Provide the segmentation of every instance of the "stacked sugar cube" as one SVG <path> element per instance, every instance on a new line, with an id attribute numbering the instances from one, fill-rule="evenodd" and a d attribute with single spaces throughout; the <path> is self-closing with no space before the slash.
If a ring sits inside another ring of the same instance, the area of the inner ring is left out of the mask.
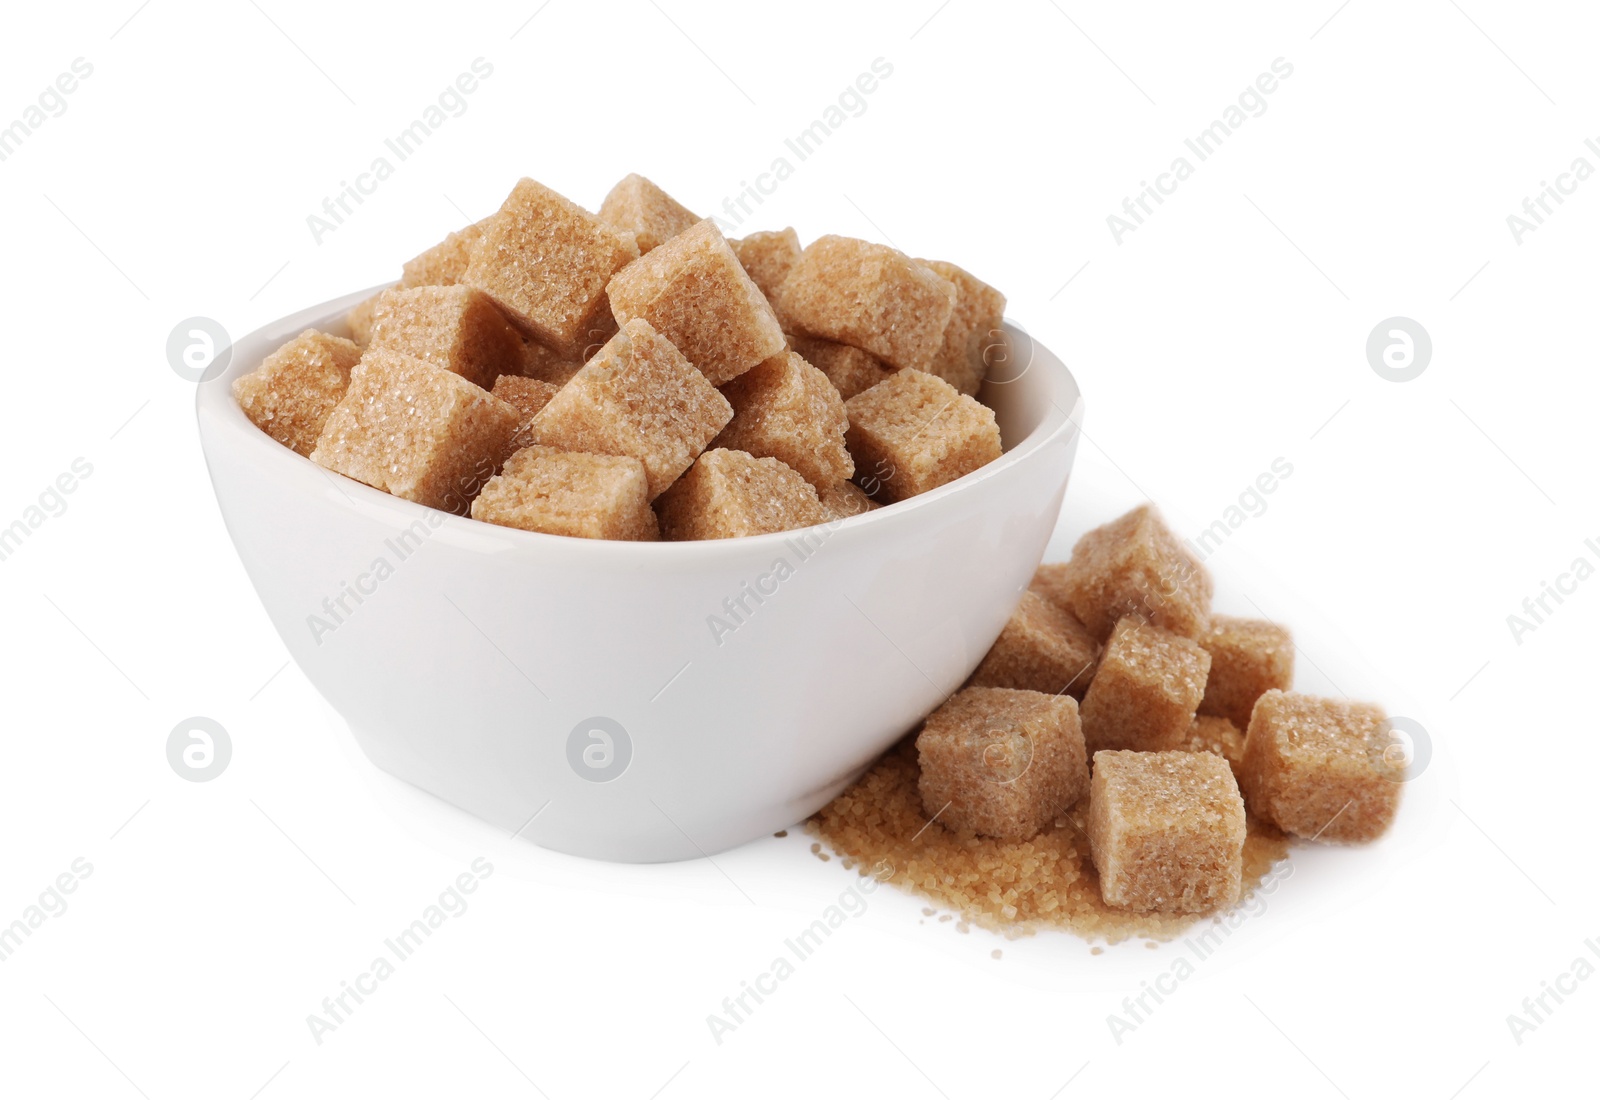
<path id="1" fill-rule="evenodd" d="M 1288 631 L 1274 624 L 1211 613 L 1211 578 L 1150 506 L 1144 506 L 1082 536 L 1069 562 L 1042 566 L 1004 629 L 965 687 L 928 718 L 916 740 L 923 811 L 946 828 L 1013 841 L 1027 841 L 1086 798 L 1088 842 L 1106 905 L 1136 911 L 1208 913 L 1233 905 L 1240 895 L 1247 814 L 1296 837 L 1357 843 L 1381 836 L 1397 813 L 1401 778 L 1389 754 L 1386 718 L 1378 706 L 1292 693 L 1294 647 Z"/>
<path id="2" fill-rule="evenodd" d="M 399 284 L 356 306 L 346 320 L 351 339 L 308 330 L 234 384 L 240 406 L 265 433 L 325 468 L 410 500 L 492 523 L 550 534 L 618 540 L 694 540 L 754 535 L 837 521 L 929 491 L 978 469 L 1002 453 L 995 414 L 976 399 L 1006 300 L 955 264 L 914 259 L 886 246 L 830 235 L 803 247 L 793 228 L 730 240 L 642 176 L 630 175 L 613 187 L 595 215 L 531 179 L 518 182 L 497 213 L 455 233 L 403 265 Z"/>

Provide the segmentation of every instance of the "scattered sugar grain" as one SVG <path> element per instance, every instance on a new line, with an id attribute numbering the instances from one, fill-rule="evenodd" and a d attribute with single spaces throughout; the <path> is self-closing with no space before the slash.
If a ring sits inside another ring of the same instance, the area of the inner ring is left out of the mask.
<path id="1" fill-rule="evenodd" d="M 1047 830 L 1027 842 L 1011 842 L 952 832 L 937 821 L 928 826 L 918 791 L 914 741 L 908 739 L 889 752 L 856 783 L 810 819 L 806 828 L 840 854 L 850 854 L 867 867 L 881 860 L 896 869 L 888 881 L 936 906 L 958 913 L 965 921 L 996 933 L 1024 935 L 1052 929 L 1069 931 L 1090 940 L 1112 943 L 1135 937 L 1171 941 L 1201 919 L 1198 915 L 1124 912 L 1104 904 L 1089 852 L 1085 801 L 1066 813 L 1066 827 Z M 1288 852 L 1288 840 L 1281 832 L 1251 817 L 1244 847 L 1243 880 L 1245 897 Z M 1015 920 L 1003 918 L 1003 905 L 1016 907 Z M 944 911 L 938 920 L 951 920 L 952 913 Z"/>

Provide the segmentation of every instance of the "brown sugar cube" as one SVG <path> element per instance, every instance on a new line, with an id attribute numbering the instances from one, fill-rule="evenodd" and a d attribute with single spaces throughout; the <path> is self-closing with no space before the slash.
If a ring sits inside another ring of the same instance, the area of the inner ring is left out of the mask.
<path id="1" fill-rule="evenodd" d="M 609 311 L 605 288 L 609 278 L 639 255 L 633 236 L 620 234 L 564 197 L 528 178 L 518 183 L 495 216 L 484 222 L 482 235 L 472 246 L 468 266 L 459 281 L 489 294 L 517 326 L 557 352 L 570 357 L 578 357 L 592 341 L 591 331 L 606 324 Z"/>
<path id="2" fill-rule="evenodd" d="M 523 377 L 534 379 L 559 387 L 571 379 L 583 365 L 583 360 L 565 357 L 534 340 L 529 339 L 524 341 L 521 367 L 518 373 Z M 604 339 L 590 354 L 604 344 Z"/>
<path id="3" fill-rule="evenodd" d="M 850 477 L 855 467 L 844 442 L 848 421 L 843 400 L 823 373 L 792 352 L 783 351 L 729 382 L 721 391 L 734 409 L 734 417 L 710 445 L 778 459 L 796 471 L 820 490 Z"/>
<path id="4" fill-rule="evenodd" d="M 823 236 L 807 247 L 778 291 L 776 307 L 795 331 L 861 348 L 896 368 L 926 369 L 940 352 L 957 295 L 955 286 L 927 266 L 887 246 L 840 236 Z"/>
<path id="5" fill-rule="evenodd" d="M 1092 753 L 1105 749 L 1159 750 L 1189 730 L 1203 694 L 1211 656 L 1194 641 L 1129 617 L 1119 622 L 1104 650 L 1083 702 L 1082 718 L 1086 739 Z"/>
<path id="6" fill-rule="evenodd" d="M 1404 768 L 1388 751 L 1394 744 L 1383 709 L 1375 705 L 1269 690 L 1258 699 L 1247 732 L 1240 780 L 1250 809 L 1256 816 L 1295 836 L 1334 842 L 1366 842 L 1384 834 L 1398 811 Z"/>
<path id="7" fill-rule="evenodd" d="M 348 391 L 327 419 L 310 459 L 326 468 L 408 500 L 465 515 L 474 496 L 510 453 L 520 416 L 516 409 L 458 375 L 414 358 L 379 350 L 367 352 L 352 371 Z"/>
<path id="8" fill-rule="evenodd" d="M 821 487 L 817 490 L 820 502 L 833 519 L 838 520 L 848 519 L 879 507 L 860 487 L 849 481 L 840 481 L 830 485 Z"/>
<path id="9" fill-rule="evenodd" d="M 715 385 L 721 385 L 787 348 L 784 336 L 771 306 L 747 274 L 713 222 L 707 218 L 618 272 L 606 288 L 617 323 L 643 318 L 671 342 Z"/>
<path id="10" fill-rule="evenodd" d="M 792 227 L 777 231 L 759 231 L 729 243 L 741 265 L 769 302 L 774 298 L 777 290 L 798 260 L 802 251 L 796 231 Z"/>
<path id="11" fill-rule="evenodd" d="M 327 417 L 346 392 L 352 369 L 361 358 L 361 350 L 354 342 L 308 329 L 267 356 L 256 370 L 235 380 L 232 388 L 236 400 L 248 418 L 273 439 L 304 456 L 310 456 Z"/>
<path id="12" fill-rule="evenodd" d="M 799 474 L 774 458 L 756 458 L 744 452 L 720 448 L 706 451 L 658 500 L 656 506 L 663 538 L 678 541 L 731 538 L 785 531 L 826 522 L 831 518 L 819 502 L 815 489 Z"/>
<path id="13" fill-rule="evenodd" d="M 425 286 L 451 286 L 459 283 L 468 266 L 472 248 L 481 237 L 488 218 L 447 235 L 444 240 L 426 250 L 403 265 L 399 286 L 404 289 Z"/>
<path id="14" fill-rule="evenodd" d="M 1162 746 L 1163 749 L 1191 752 L 1208 752 L 1227 759 L 1237 778 L 1242 763 L 1245 737 L 1243 733 L 1227 718 L 1200 714 L 1195 717 L 1188 730 L 1170 744 Z"/>
<path id="15" fill-rule="evenodd" d="M 597 539 L 652 541 L 659 539 L 656 518 L 650 507 L 644 467 L 636 458 L 563 452 L 532 445 L 513 454 L 500 474 L 489 480 L 470 507 L 473 519 L 548 534 Z"/>
<path id="16" fill-rule="evenodd" d="M 1071 613 L 1072 607 L 1069 594 L 1068 578 L 1069 564 L 1064 562 L 1042 564 L 1036 571 L 1030 586 L 1032 590 L 1048 599 L 1057 606 Z"/>
<path id="17" fill-rule="evenodd" d="M 1001 456 L 1001 439 L 993 411 L 957 391 L 943 380 L 916 370 L 905 370 L 845 402 L 849 423 L 846 439 L 856 467 L 856 480 L 874 497 L 889 503 L 904 500 L 964 476 Z"/>
<path id="18" fill-rule="evenodd" d="M 350 339 L 360 347 L 365 348 L 370 342 L 374 313 L 382 292 L 364 300 L 349 310 L 346 316 L 346 326 L 350 333 Z"/>
<path id="19" fill-rule="evenodd" d="M 730 404 L 676 348 L 644 320 L 629 321 L 545 406 L 530 426 L 528 441 L 560 450 L 625 456 L 639 459 L 645 467 L 651 500 L 663 493 L 687 468 L 734 415 Z"/>
<path id="20" fill-rule="evenodd" d="M 847 400 L 889 378 L 893 371 L 870 353 L 836 342 L 791 333 L 788 338 L 791 349 L 825 374 L 843 398 Z"/>
<path id="21" fill-rule="evenodd" d="M 1132 615 L 1167 630 L 1193 638 L 1199 636 L 1208 619 L 1213 586 L 1208 572 L 1168 529 L 1157 511 L 1151 505 L 1141 505 L 1118 519 L 1085 533 L 1078 541 L 1059 582 L 1071 610 L 1097 638 L 1106 638 L 1121 618 Z"/>
<path id="22" fill-rule="evenodd" d="M 616 184 L 606 196 L 598 212 L 599 219 L 616 230 L 633 232 L 641 255 L 651 251 L 671 238 L 693 226 L 700 219 L 651 181 L 637 174 L 629 174 Z"/>
<path id="23" fill-rule="evenodd" d="M 559 391 L 560 387 L 540 380 L 507 374 L 499 376 L 491 391 L 494 396 L 517 408 L 519 415 L 518 440 L 527 438 L 532 420 Z"/>
<path id="24" fill-rule="evenodd" d="M 1050 694 L 1069 694 L 1080 700 L 1091 682 L 1100 647 L 1076 619 L 1035 592 L 1025 592 L 1015 612 L 970 679 L 969 685 L 1033 690 Z"/>
<path id="25" fill-rule="evenodd" d="M 1247 729 L 1256 700 L 1268 690 L 1287 690 L 1292 686 L 1295 650 L 1289 630 L 1270 622 L 1214 614 L 1197 640 L 1212 656 L 1210 672 L 1199 710 L 1201 714 L 1225 717 L 1240 729 Z"/>
<path id="26" fill-rule="evenodd" d="M 941 261 L 923 260 L 924 264 L 956 286 L 957 295 L 950 319 L 944 331 L 942 346 L 926 370 L 943 378 L 965 394 L 976 395 L 987 371 L 986 347 L 999 336 L 1006 303 L 1004 295 L 956 265 Z"/>
<path id="27" fill-rule="evenodd" d="M 928 717 L 915 742 L 920 769 L 918 787 L 925 814 L 950 829 L 1017 841 L 1032 838 L 1087 793 L 1089 782 L 1086 754 L 1075 701 L 1071 697 L 993 687 L 969 687 L 954 695 Z"/>
<path id="28" fill-rule="evenodd" d="M 467 286 L 424 286 L 415 288 L 389 290 L 380 295 L 374 309 L 369 347 L 416 358 L 458 374 L 482 388 L 491 388 L 500 374 L 517 374 L 524 368 L 524 340 L 487 295 Z"/>
<path id="29" fill-rule="evenodd" d="M 1245 807 L 1233 774 L 1224 758 L 1209 753 L 1101 751 L 1094 754 L 1094 771 L 1089 793 L 1088 830 L 1091 853 L 1106 904 L 1126 910 L 1205 913 L 1226 909 L 1240 900 L 1246 823 Z"/>

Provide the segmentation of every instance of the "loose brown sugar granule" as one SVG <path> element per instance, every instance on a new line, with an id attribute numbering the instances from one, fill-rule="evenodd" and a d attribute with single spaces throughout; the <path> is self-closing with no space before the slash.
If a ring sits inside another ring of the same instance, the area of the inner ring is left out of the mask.
<path id="1" fill-rule="evenodd" d="M 1104 904 L 1090 857 L 1086 830 L 1087 800 L 1080 800 L 1058 824 L 1026 842 L 1008 842 L 949 831 L 938 822 L 929 825 L 918 794 L 914 741 L 907 739 L 881 759 L 865 776 L 809 820 L 806 829 L 838 853 L 851 855 L 866 867 L 881 861 L 895 869 L 890 882 L 960 916 L 963 921 L 1011 937 L 1052 929 L 1067 930 L 1087 939 L 1115 943 L 1135 936 L 1168 941 L 1203 918 L 1181 914 L 1120 912 Z M 1284 835 L 1250 817 L 1243 855 L 1243 896 L 1247 897 L 1275 863 L 1287 857 L 1289 846 Z M 1013 918 L 1004 916 L 1007 906 L 1015 910 Z"/>
<path id="2" fill-rule="evenodd" d="M 775 838 L 784 838 L 788 836 L 788 830 L 780 830 L 773 834 Z"/>
<path id="3" fill-rule="evenodd" d="M 1002 958 L 1002 950 L 997 948 L 991 952 L 991 958 L 998 960 Z"/>

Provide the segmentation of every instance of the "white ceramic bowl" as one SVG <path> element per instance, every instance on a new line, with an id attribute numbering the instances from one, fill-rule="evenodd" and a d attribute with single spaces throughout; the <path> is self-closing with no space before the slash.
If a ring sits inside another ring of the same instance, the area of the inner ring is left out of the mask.
<path id="1" fill-rule="evenodd" d="M 323 470 L 255 429 L 231 397 L 231 382 L 304 327 L 344 333 L 343 313 L 367 294 L 355 294 L 277 321 L 236 342 L 227 371 L 199 387 L 197 410 L 202 444 L 223 516 L 252 583 L 295 661 L 349 725 L 374 764 L 500 827 L 557 850 L 616 861 L 662 861 L 712 854 L 801 820 L 839 793 L 876 757 L 960 685 L 992 644 L 1030 580 L 1056 522 L 1077 444 L 1081 394 L 1063 363 L 1008 324 L 1016 378 L 986 388 L 1008 450 L 1001 459 L 955 482 L 895 506 L 803 532 L 694 543 L 603 542 L 525 532 L 440 513 Z"/>

